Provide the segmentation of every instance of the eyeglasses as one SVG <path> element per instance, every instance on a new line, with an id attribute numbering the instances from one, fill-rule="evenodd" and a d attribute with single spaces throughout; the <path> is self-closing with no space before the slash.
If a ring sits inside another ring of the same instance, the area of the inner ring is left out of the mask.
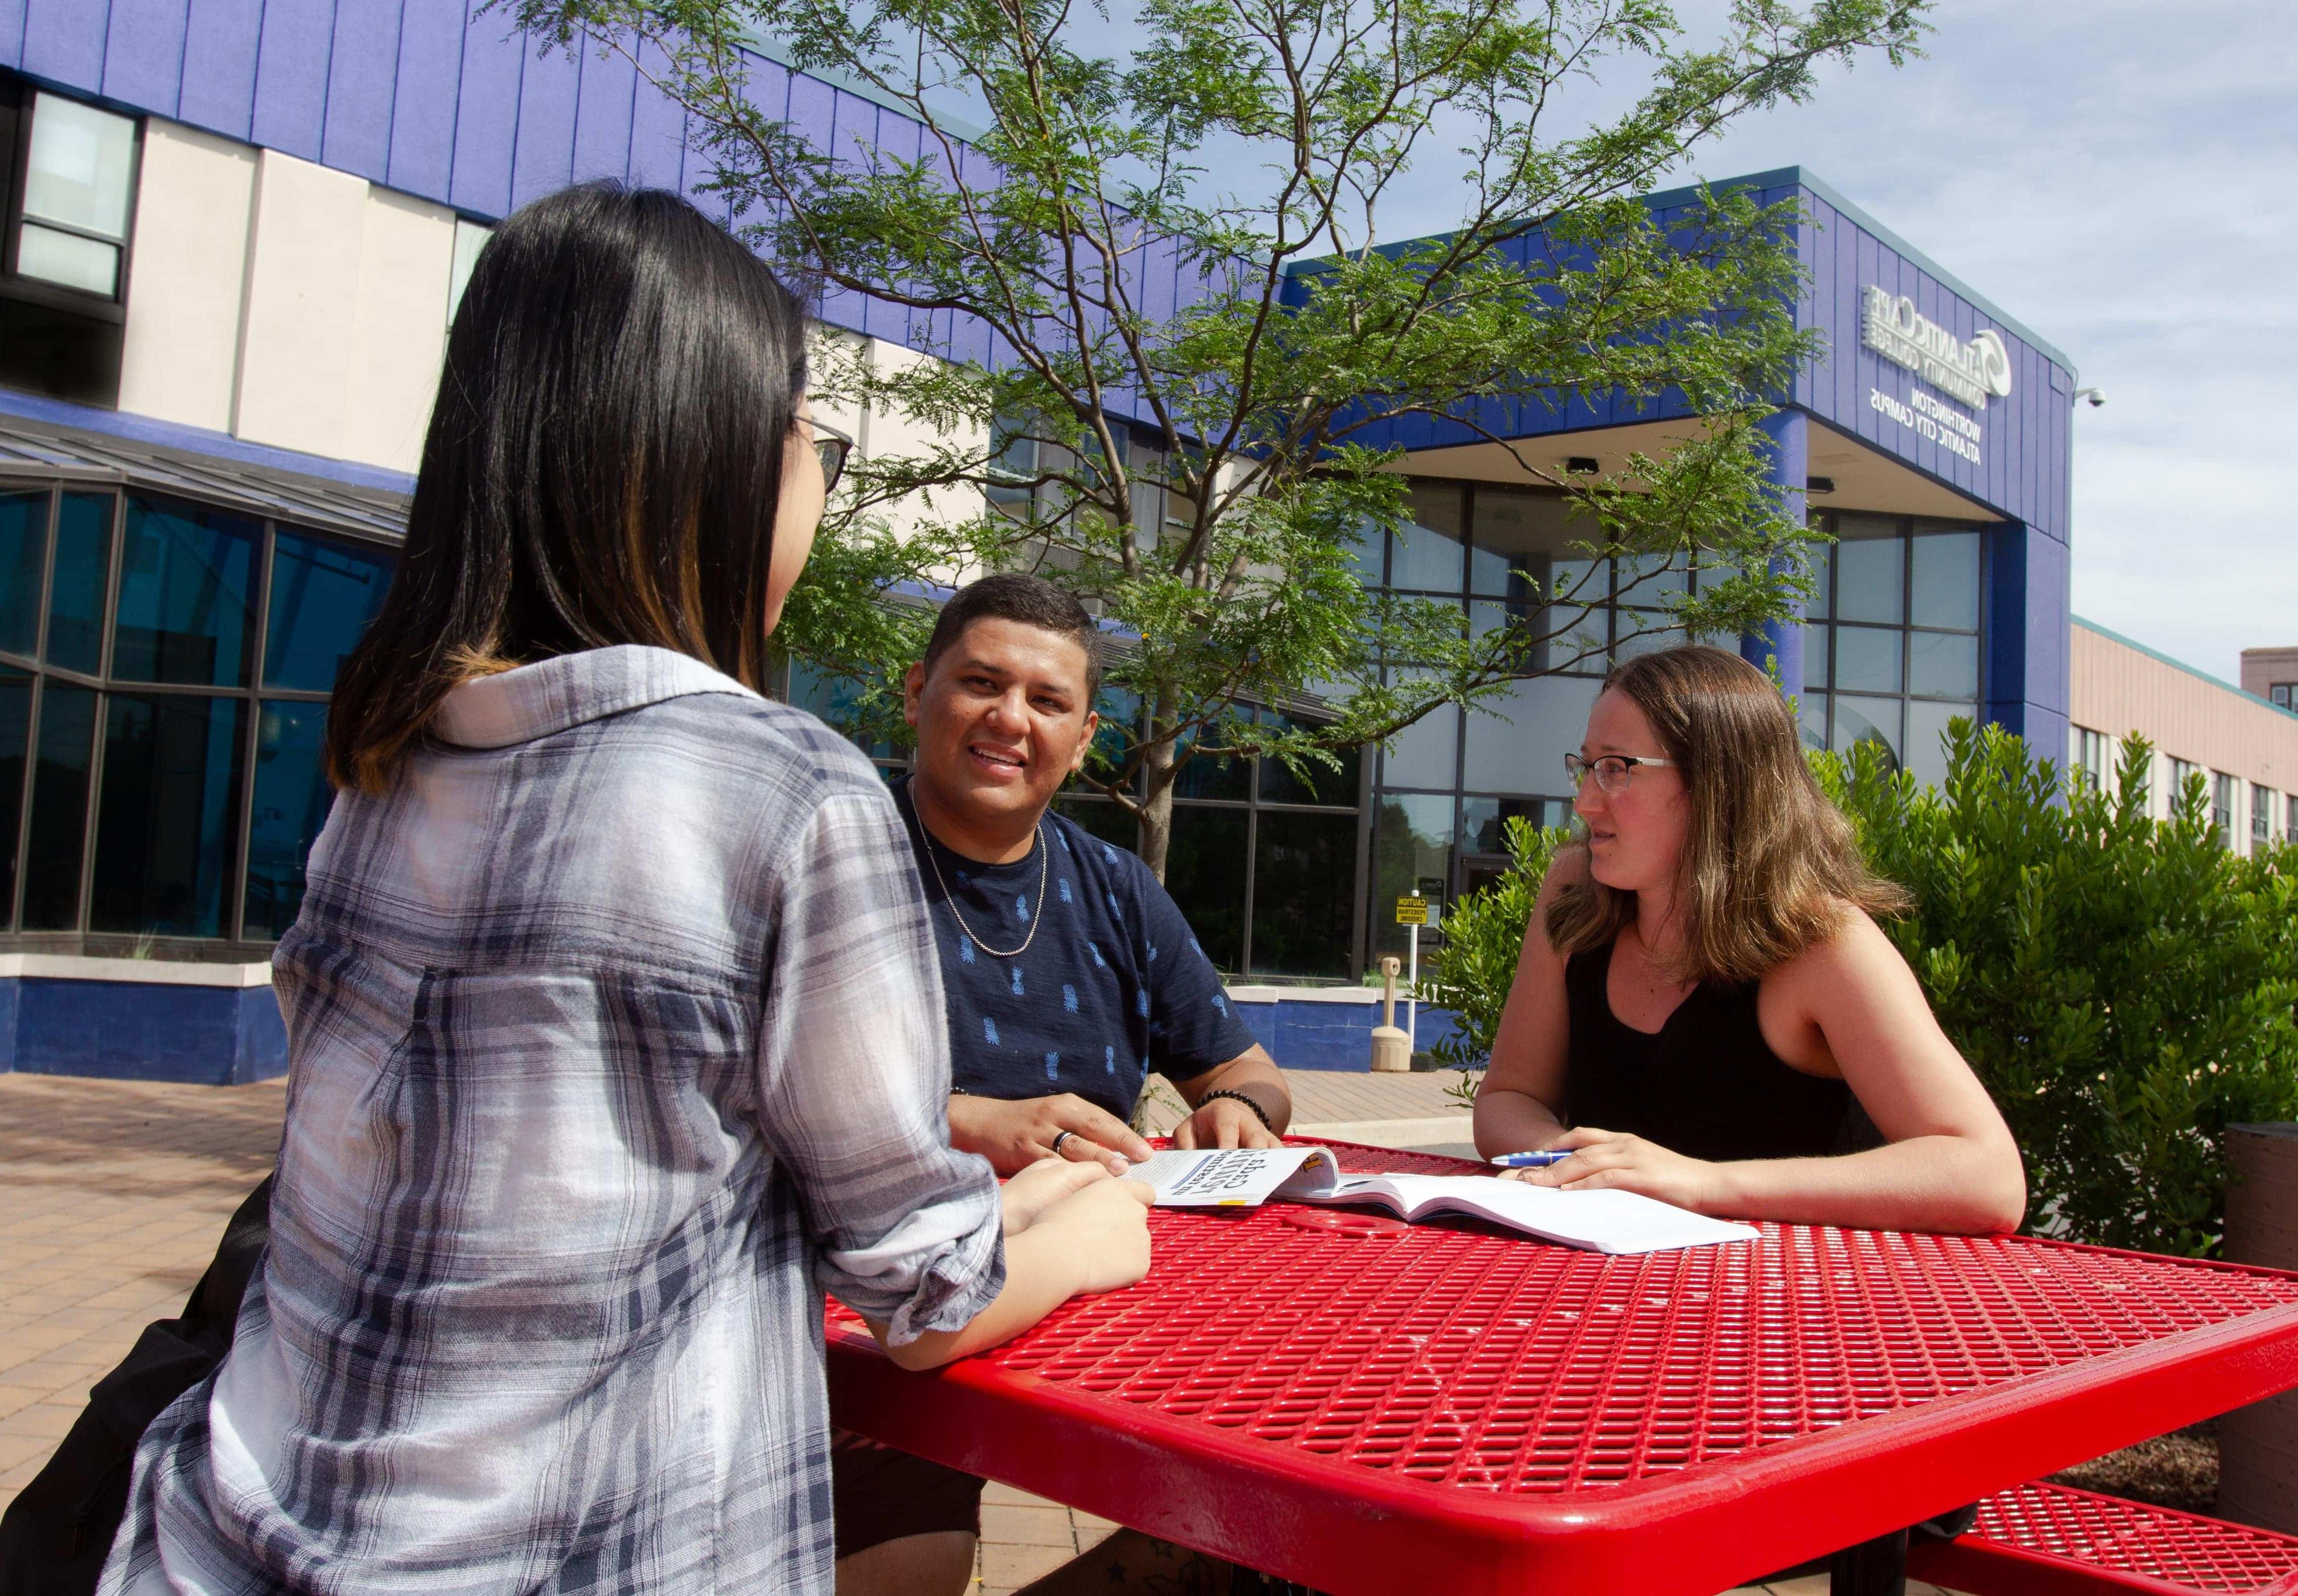
<path id="1" fill-rule="evenodd" d="M 813 422 L 814 445 L 820 463 L 825 496 L 834 491 L 855 444 L 853 438 L 817 420 Z"/>
<path id="2" fill-rule="evenodd" d="M 1672 767 L 1675 762 L 1665 758 L 1607 755 L 1588 761 L 1575 753 L 1566 753 L 1564 762 L 1568 778 L 1575 790 L 1578 790 L 1591 773 L 1600 790 L 1612 794 L 1622 791 L 1630 784 L 1633 771 L 1639 766 Z"/>

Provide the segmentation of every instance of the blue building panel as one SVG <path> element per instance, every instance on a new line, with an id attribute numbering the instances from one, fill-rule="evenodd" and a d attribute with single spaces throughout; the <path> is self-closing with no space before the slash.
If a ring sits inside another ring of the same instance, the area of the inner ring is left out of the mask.
<path id="1" fill-rule="evenodd" d="M 340 7 L 335 17 L 326 97 L 321 158 L 327 165 L 388 186 L 394 106 L 401 57 L 397 45 L 403 23 L 403 0 L 371 0 L 368 4 Z"/>
<path id="2" fill-rule="evenodd" d="M 442 203 L 448 201 L 454 169 L 458 110 L 465 52 L 464 0 L 402 0 L 392 116 L 384 132 L 389 145 L 388 186 Z M 378 58 L 369 70 L 382 70 L 388 64 Z"/>
<path id="3" fill-rule="evenodd" d="M 280 1010 L 271 988 L 209 987 L 29 977 L 0 980 L 0 1071 L 118 1079 L 149 1079 L 205 1085 L 241 1085 L 283 1075 L 287 1066 L 286 1038 Z"/>
<path id="4" fill-rule="evenodd" d="M 262 11 L 261 0 L 190 0 L 182 37 L 176 120 L 236 140 L 249 140 L 252 120 Z M 83 92 L 109 93 L 108 84 L 71 81 L 65 86 Z"/>
<path id="5" fill-rule="evenodd" d="M 592 50 L 581 54 L 576 107 L 569 168 L 574 181 L 626 178 L 634 109 L 641 86 L 634 64 L 622 54 Z"/>
<path id="6" fill-rule="evenodd" d="M 511 210 L 573 183 L 583 62 L 580 53 L 561 50 L 544 54 L 537 43 L 529 40 L 523 48 L 517 113 L 513 130 L 509 203 Z"/>
<path id="7" fill-rule="evenodd" d="M 108 20 L 103 77 L 108 94 L 122 103 L 150 107 L 163 115 L 173 116 L 180 91 L 188 19 L 180 0 L 112 0 Z"/>
<path id="8" fill-rule="evenodd" d="M 488 39 L 488 25 L 500 31 L 505 21 L 497 16 L 467 26 L 455 117 L 451 179 L 447 203 L 457 210 L 492 218 L 508 215 L 512 207 L 512 177 L 525 54 L 518 42 Z"/>
<path id="9" fill-rule="evenodd" d="M 327 112 L 336 5 L 333 0 L 266 0 L 259 34 L 259 70 L 251 119 L 251 142 L 315 162 L 321 161 Z"/>

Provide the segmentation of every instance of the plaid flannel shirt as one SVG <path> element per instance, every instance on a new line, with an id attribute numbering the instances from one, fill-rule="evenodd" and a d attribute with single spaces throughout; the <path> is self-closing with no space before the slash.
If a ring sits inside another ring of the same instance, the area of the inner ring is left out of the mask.
<path id="1" fill-rule="evenodd" d="M 557 658 L 454 689 L 426 747 L 387 796 L 340 795 L 310 860 L 307 899 L 275 960 L 293 1062 L 269 1253 L 249 1288 L 230 1358 L 146 1432 L 103 1592 L 829 1592 L 832 1579 L 822 1290 L 913 1336 L 968 1321 L 1003 1286 L 999 1205 L 989 1166 L 947 1145 L 947 1043 L 938 965 L 906 834 L 871 765 L 822 724 L 670 651 L 624 646 Z"/>

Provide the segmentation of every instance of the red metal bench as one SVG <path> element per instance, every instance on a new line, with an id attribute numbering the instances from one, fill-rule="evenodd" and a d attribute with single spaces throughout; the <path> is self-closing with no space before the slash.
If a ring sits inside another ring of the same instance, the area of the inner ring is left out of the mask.
<path id="1" fill-rule="evenodd" d="M 2268 1531 L 2036 1481 L 1983 1501 L 1975 1529 L 1955 1541 L 1910 1546 L 1910 1575 L 1971 1596 L 2095 1596 L 2111 1591 L 2180 1596 L 2206 1592 L 2246 1596 L 2298 1596 L 2298 1539 Z"/>

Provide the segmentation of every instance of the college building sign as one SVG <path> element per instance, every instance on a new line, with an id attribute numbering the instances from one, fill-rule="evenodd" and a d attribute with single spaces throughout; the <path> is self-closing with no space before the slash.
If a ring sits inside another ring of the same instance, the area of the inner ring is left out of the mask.
<path id="1" fill-rule="evenodd" d="M 1984 410 L 1990 396 L 2007 397 L 2013 389 L 2009 352 L 2000 335 L 1991 329 L 1980 330 L 1966 343 L 1918 312 L 1912 298 L 1871 285 L 1865 289 L 1861 342 L 1885 360 L 1917 374 L 1922 380 L 1976 410 Z"/>

